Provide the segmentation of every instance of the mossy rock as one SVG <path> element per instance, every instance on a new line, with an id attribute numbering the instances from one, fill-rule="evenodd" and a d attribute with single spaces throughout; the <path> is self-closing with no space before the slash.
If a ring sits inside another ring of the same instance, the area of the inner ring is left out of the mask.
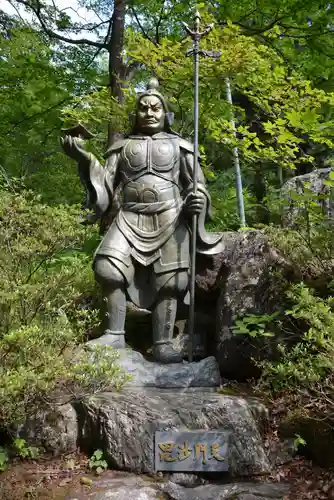
<path id="1" fill-rule="evenodd" d="M 298 452 L 304 455 L 315 463 L 322 467 L 334 467 L 334 423 L 324 419 L 323 415 L 312 415 L 303 410 L 290 412 L 284 420 L 280 423 L 279 430 L 281 438 L 292 438 L 299 435 L 306 441 L 306 445 L 299 448 Z"/>
<path id="2" fill-rule="evenodd" d="M 230 396 L 243 397 L 247 398 L 248 397 L 258 396 L 259 395 L 254 393 L 254 388 L 250 385 L 252 384 L 240 383 L 232 381 L 227 385 L 223 386 L 217 389 L 217 392 L 224 395 Z"/>

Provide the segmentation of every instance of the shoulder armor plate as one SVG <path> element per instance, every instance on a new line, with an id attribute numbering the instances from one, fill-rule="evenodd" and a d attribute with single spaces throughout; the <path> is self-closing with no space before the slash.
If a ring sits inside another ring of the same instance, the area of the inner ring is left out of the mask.
<path id="1" fill-rule="evenodd" d="M 188 152 L 193 153 L 194 153 L 194 145 L 190 142 L 182 138 L 180 138 L 179 141 L 180 149 L 182 149 Z"/>
<path id="2" fill-rule="evenodd" d="M 124 138 L 126 139 L 121 139 L 116 141 L 115 143 L 110 146 L 104 155 L 104 159 L 105 158 L 109 157 L 111 153 L 115 152 L 123 148 L 129 140 L 129 138 Z"/>

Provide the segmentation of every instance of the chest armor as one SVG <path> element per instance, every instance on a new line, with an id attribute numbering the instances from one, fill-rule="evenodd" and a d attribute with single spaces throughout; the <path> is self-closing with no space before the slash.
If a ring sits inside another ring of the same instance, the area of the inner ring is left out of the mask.
<path id="1" fill-rule="evenodd" d="M 150 174 L 168 181 L 178 183 L 180 154 L 179 141 L 179 137 L 168 134 L 158 134 L 152 137 L 144 136 L 134 136 L 130 137 L 120 153 L 120 161 L 121 163 L 119 171 L 123 185 L 128 182 L 137 180 L 144 175 Z"/>

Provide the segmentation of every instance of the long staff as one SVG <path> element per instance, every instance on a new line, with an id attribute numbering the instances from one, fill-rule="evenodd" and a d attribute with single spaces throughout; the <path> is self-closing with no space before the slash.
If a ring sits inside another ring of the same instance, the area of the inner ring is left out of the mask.
<path id="1" fill-rule="evenodd" d="M 200 26 L 201 16 L 197 10 L 195 14 L 194 30 L 191 30 L 186 23 L 182 23 L 186 31 L 193 41 L 193 49 L 187 53 L 189 55 L 193 55 L 194 65 L 194 152 L 193 175 L 193 193 L 197 195 L 198 177 L 198 154 L 199 156 L 198 145 L 199 107 L 199 55 L 202 54 L 199 47 L 201 38 L 210 32 L 213 26 L 214 25 L 208 25 L 202 33 L 200 30 Z M 195 213 L 192 218 L 191 258 L 190 296 L 189 327 L 188 361 L 192 363 L 193 357 L 193 345 L 195 314 L 195 288 L 196 266 L 196 243 L 198 216 Z"/>

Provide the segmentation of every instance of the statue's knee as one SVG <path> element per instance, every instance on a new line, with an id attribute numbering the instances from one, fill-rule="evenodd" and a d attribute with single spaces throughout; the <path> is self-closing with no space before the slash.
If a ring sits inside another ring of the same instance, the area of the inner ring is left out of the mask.
<path id="1" fill-rule="evenodd" d="M 120 271 L 113 264 L 108 258 L 98 257 L 95 262 L 94 266 L 95 280 L 102 284 L 107 284 L 112 287 L 116 288 L 120 287 L 124 285 L 124 277 Z"/>
<path id="2" fill-rule="evenodd" d="M 165 294 L 170 295 L 182 295 L 186 292 L 188 285 L 188 273 L 185 271 L 180 271 L 173 275 L 167 282 L 164 288 L 164 290 Z"/>

